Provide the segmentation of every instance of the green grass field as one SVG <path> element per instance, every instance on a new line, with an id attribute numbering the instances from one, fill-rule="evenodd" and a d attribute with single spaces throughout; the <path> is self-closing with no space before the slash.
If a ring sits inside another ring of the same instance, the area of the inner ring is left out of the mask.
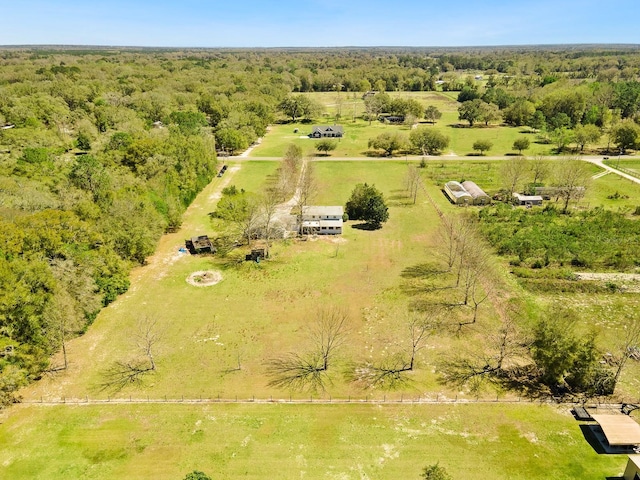
<path id="1" fill-rule="evenodd" d="M 597 455 L 584 439 L 578 424 L 567 412 L 545 406 L 483 404 L 435 405 L 288 405 L 284 404 L 194 405 L 150 405 L 61 406 L 57 407 L 16 406 L 0 428 L 0 477 L 10 479 L 84 479 L 177 480 L 194 470 L 200 470 L 217 479 L 305 478 L 310 479 L 417 479 L 423 467 L 437 462 L 456 478 L 504 480 L 531 480 L 566 479 L 599 480 L 621 474 L 626 463 L 626 455 Z"/>
<path id="2" fill-rule="evenodd" d="M 455 477 L 509 479 L 599 479 L 620 474 L 626 461 L 624 457 L 597 455 L 583 437 L 577 422 L 563 409 L 528 404 L 397 404 L 303 405 L 277 404 L 127 405 L 125 399 L 200 398 L 279 399 L 359 399 L 396 401 L 428 396 L 474 400 L 472 394 L 439 384 L 436 363 L 442 356 L 481 342 L 482 329 L 495 325 L 497 308 L 489 302 L 481 308 L 478 324 L 456 336 L 442 331 L 430 337 L 407 384 L 397 390 L 367 389 L 347 381 L 343 373 L 352 360 L 376 360 L 407 347 L 406 308 L 418 299 L 425 280 L 404 275 L 436 260 L 438 214 L 421 191 L 414 206 L 403 189 L 407 164 L 395 161 L 314 161 L 319 187 L 316 204 L 343 205 L 357 182 L 373 183 L 386 195 L 391 219 L 378 231 L 357 230 L 349 221 L 341 238 L 276 242 L 269 262 L 237 263 L 216 257 L 193 257 L 177 252 L 186 237 L 217 232 L 207 213 L 213 211 L 221 189 L 230 184 L 256 192 L 278 168 L 278 161 L 231 161 L 226 175 L 211 182 L 188 209 L 181 231 L 164 236 L 148 265 L 133 271 L 131 290 L 103 310 L 85 335 L 68 342 L 69 370 L 51 374 L 21 392 L 26 401 L 125 398 L 123 405 L 14 406 L 3 412 L 0 428 L 0 478 L 179 479 L 196 468 L 216 478 L 291 478 L 362 479 L 417 478 L 423 466 L 439 461 Z M 348 343 L 338 354 L 325 392 L 300 392 L 269 386 L 264 361 L 287 352 L 303 352 L 310 347 L 308 326 L 323 306 L 337 306 L 350 312 Z M 489 275 L 494 286 L 506 295 L 521 295 L 537 307 L 557 301 L 581 310 L 582 328 L 600 331 L 603 349 L 614 348 L 627 319 L 640 307 L 639 295 L 534 295 L 521 290 L 502 259 L 495 258 Z M 135 336 L 140 320 L 154 319 L 162 335 L 155 354 L 158 370 L 141 385 L 118 391 L 100 389 L 104 370 L 116 360 L 128 359 L 135 350 Z M 421 171 L 426 190 L 447 216 L 471 210 L 452 206 L 440 192 L 444 179 L 466 177 L 488 189 L 499 188 L 498 161 L 433 159 Z M 606 200 L 607 193 L 623 187 L 615 174 L 596 179 L 584 202 L 602 202 L 607 208 L 635 203 L 640 196 L 637 184 L 623 184 L 632 194 L 626 203 Z M 184 279 L 195 270 L 220 270 L 223 282 L 211 287 L 191 287 Z M 634 363 L 623 376 L 620 389 L 627 395 L 638 394 L 639 367 Z M 517 398 L 488 389 L 479 394 L 485 398 Z"/>
<path id="3" fill-rule="evenodd" d="M 155 318 L 163 337 L 157 356 L 158 372 L 145 387 L 144 393 L 156 397 L 182 395 L 186 397 L 287 396 L 291 393 L 269 387 L 265 374 L 265 362 L 274 356 L 308 346 L 308 333 L 303 324 L 313 322 L 320 308 L 335 306 L 349 311 L 351 327 L 350 350 L 357 359 L 366 351 L 375 356 L 382 355 L 384 346 L 402 349 L 407 307 L 413 298 L 403 293 L 402 271 L 430 258 L 437 215 L 425 198 L 411 206 L 402 188 L 406 165 L 395 162 L 317 162 L 320 191 L 318 202 L 329 204 L 344 204 L 356 182 L 369 182 L 381 189 L 390 201 L 390 220 L 382 229 L 375 231 L 354 230 L 349 222 L 341 239 L 321 238 L 316 241 L 289 241 L 275 244 L 270 262 L 237 264 L 215 257 L 194 257 L 176 254 L 185 237 L 210 231 L 207 214 L 215 208 L 209 190 L 203 193 L 191 209 L 181 233 L 165 237 L 159 251 L 159 258 L 134 273 L 134 287 L 101 313 L 87 334 L 69 343 L 68 350 L 72 368 L 60 378 L 47 379 L 32 387 L 34 397 L 106 397 L 114 392 L 99 390 L 104 370 L 116 359 L 128 358 L 133 347 L 132 335 L 141 319 Z M 258 161 L 232 165 L 225 181 L 252 192 L 278 164 Z M 198 288 L 187 284 L 185 280 L 191 272 L 209 269 L 221 271 L 224 281 L 212 287 Z M 365 395 L 363 391 L 342 380 L 341 369 L 336 368 L 328 394 L 336 396 Z M 416 371 L 412 393 L 437 388 L 431 367 Z M 132 386 L 123 393 L 136 396 L 141 392 Z M 228 373 L 236 364 L 241 356 L 242 370 Z M 443 348 L 455 339 L 443 338 L 438 342 Z M 428 365 L 436 358 L 424 352 L 424 360 Z M 491 309 L 481 312 L 482 317 L 492 317 Z M 93 353 L 89 359 L 84 353 L 89 350 Z M 344 351 L 343 363 L 350 359 Z"/>
<path id="4" fill-rule="evenodd" d="M 273 125 L 261 145 L 252 152 L 253 157 L 281 157 L 289 143 L 300 145 L 308 156 L 316 153 L 315 146 L 316 140 L 306 138 L 313 125 L 338 124 L 343 125 L 345 132 L 344 136 L 338 143 L 338 148 L 330 154 L 336 157 L 353 157 L 377 154 L 367 148 L 368 140 L 384 132 L 400 132 L 408 137 L 411 130 L 409 126 L 401 125 L 386 125 L 376 121 L 370 122 L 362 120 L 364 109 L 361 97 L 346 93 L 341 94 L 341 115 L 337 118 L 337 93 L 311 93 L 307 94 L 323 105 L 325 113 L 312 124 L 292 123 Z M 478 140 L 490 140 L 494 145 L 485 155 L 503 156 L 517 154 L 512 148 L 514 140 L 523 136 L 530 138 L 531 147 L 523 153 L 527 155 L 547 155 L 551 153 L 553 146 L 535 143 L 535 136 L 525 128 L 492 125 L 488 127 L 480 125 L 469 129 L 466 122 L 458 121 L 458 103 L 450 97 L 440 92 L 390 92 L 391 97 L 414 98 L 425 106 L 434 105 L 443 113 L 442 117 L 434 126 L 424 122 L 417 127 L 435 129 L 450 137 L 450 145 L 443 154 L 453 154 L 461 156 L 478 154 L 473 149 L 473 143 Z"/>

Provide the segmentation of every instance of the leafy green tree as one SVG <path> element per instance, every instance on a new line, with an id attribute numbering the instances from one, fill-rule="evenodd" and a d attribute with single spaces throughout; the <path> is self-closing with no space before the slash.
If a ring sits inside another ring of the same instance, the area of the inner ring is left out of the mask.
<path id="1" fill-rule="evenodd" d="M 133 137 L 130 133 L 126 132 L 115 132 L 111 137 L 108 143 L 107 149 L 112 150 L 124 150 L 130 146 L 133 141 Z"/>
<path id="2" fill-rule="evenodd" d="M 560 112 L 549 118 L 548 122 L 550 129 L 554 129 L 565 128 L 569 129 L 572 124 L 571 119 L 565 112 Z"/>
<path id="3" fill-rule="evenodd" d="M 486 126 L 493 122 L 498 122 L 502 119 L 502 115 L 496 105 L 484 102 L 481 106 L 480 116 L 480 120 L 484 122 Z"/>
<path id="4" fill-rule="evenodd" d="M 347 201 L 345 211 L 349 218 L 353 220 L 363 220 L 374 228 L 380 228 L 381 224 L 387 221 L 389 216 L 388 212 L 388 208 L 385 203 L 384 197 L 380 191 L 376 189 L 374 185 L 365 184 L 357 184 L 352 193 L 349 200 Z"/>
<path id="5" fill-rule="evenodd" d="M 424 112 L 424 118 L 428 121 L 433 124 L 442 117 L 442 113 L 437 107 L 433 105 L 428 105 L 430 106 L 427 106 Z"/>
<path id="6" fill-rule="evenodd" d="M 186 135 L 194 135 L 199 133 L 202 127 L 208 125 L 206 116 L 202 112 L 188 111 L 173 111 L 169 116 L 171 123 L 177 125 L 181 132 Z"/>
<path id="7" fill-rule="evenodd" d="M 566 127 L 561 127 L 553 130 L 550 135 L 552 141 L 555 145 L 558 153 L 560 153 L 572 142 L 573 138 L 573 132 Z"/>
<path id="8" fill-rule="evenodd" d="M 387 110 L 387 112 L 393 115 L 406 116 L 411 115 L 416 118 L 420 118 L 423 112 L 423 108 L 420 102 L 414 99 L 393 98 L 389 103 Z"/>
<path id="9" fill-rule="evenodd" d="M 477 99 L 471 100 L 466 101 L 459 106 L 458 110 L 459 116 L 459 120 L 465 120 L 469 122 L 469 126 L 472 127 L 477 121 L 482 120 L 483 106 L 487 104 L 480 99 L 478 97 Z"/>
<path id="10" fill-rule="evenodd" d="M 533 129 L 534 131 L 538 131 L 546 129 L 546 119 L 542 111 L 536 110 L 527 121 L 526 125 Z"/>
<path id="11" fill-rule="evenodd" d="M 322 107 L 319 103 L 311 99 L 310 97 L 302 95 L 290 95 L 281 101 L 278 108 L 294 122 L 300 118 L 306 118 L 310 119 L 320 114 Z"/>
<path id="12" fill-rule="evenodd" d="M 23 149 L 23 154 L 20 158 L 20 160 L 31 164 L 40 164 L 49 161 L 51 158 L 51 154 L 47 148 L 37 147 L 27 147 Z"/>
<path id="13" fill-rule="evenodd" d="M 578 146 L 581 152 L 582 152 L 587 145 L 597 143 L 601 136 L 601 131 L 596 125 L 590 124 L 583 125 L 581 124 L 577 124 L 573 131 L 573 140 Z"/>
<path id="14" fill-rule="evenodd" d="M 503 116 L 506 123 L 510 125 L 517 126 L 527 125 L 530 121 L 531 118 L 536 112 L 534 104 L 526 99 L 518 98 L 512 104 L 503 110 Z M 542 112 L 540 112 L 541 116 Z"/>
<path id="15" fill-rule="evenodd" d="M 493 147 L 493 143 L 488 140 L 484 140 L 480 139 L 482 140 L 478 140 L 473 143 L 473 149 L 480 152 L 481 155 L 483 155 L 485 151 L 489 150 Z"/>
<path id="16" fill-rule="evenodd" d="M 523 154 L 522 153 L 523 150 L 527 150 L 530 146 L 530 141 L 528 138 L 524 137 L 520 137 L 515 140 L 514 141 L 513 145 L 513 149 L 517 150 L 519 154 Z"/>
<path id="17" fill-rule="evenodd" d="M 453 480 L 453 477 L 442 467 L 437 462 L 436 464 L 430 465 L 424 468 L 421 478 L 424 480 Z"/>
<path id="18" fill-rule="evenodd" d="M 218 201 L 215 212 L 211 216 L 230 222 L 238 223 L 243 222 L 250 212 L 250 206 L 251 202 L 248 194 L 243 189 L 239 190 L 233 185 L 230 186 L 223 189 L 221 199 Z"/>
<path id="19" fill-rule="evenodd" d="M 577 393 L 602 394 L 612 394 L 613 375 L 602 367 L 599 362 L 601 355 L 595 344 L 596 335 L 593 331 L 586 335 L 578 334 L 575 327 L 576 321 L 575 314 L 569 310 L 560 308 L 548 313 L 546 317 L 540 320 L 534 327 L 531 348 L 532 357 L 540 373 L 540 382 L 553 393 L 560 393 L 566 391 Z"/>
<path id="20" fill-rule="evenodd" d="M 368 148 L 380 149 L 384 151 L 386 156 L 392 156 L 393 152 L 402 148 L 406 145 L 406 139 L 404 135 L 396 132 L 385 132 L 372 139 L 369 139 L 368 144 Z"/>
<path id="21" fill-rule="evenodd" d="M 326 139 L 320 139 L 316 144 L 316 149 L 318 152 L 322 152 L 326 155 L 328 155 L 328 152 L 332 151 L 336 149 L 338 145 L 338 142 L 334 140 Z"/>
<path id="22" fill-rule="evenodd" d="M 79 132 L 76 140 L 76 145 L 80 150 L 87 151 L 91 150 L 91 140 L 88 134 L 84 132 L 80 131 L 82 132 Z"/>
<path id="23" fill-rule="evenodd" d="M 216 144 L 222 149 L 233 155 L 235 151 L 248 149 L 249 143 L 245 135 L 241 132 L 235 129 L 229 128 L 225 128 L 215 133 L 216 140 Z"/>
<path id="24" fill-rule="evenodd" d="M 69 175 L 70 180 L 75 186 L 92 194 L 95 203 L 100 204 L 108 201 L 112 194 L 111 189 L 111 179 L 109 174 L 104 165 L 91 155 L 86 155 L 77 158 L 73 166 Z"/>
<path id="25" fill-rule="evenodd" d="M 480 94 L 478 92 L 476 88 L 466 85 L 465 85 L 458 95 L 457 100 L 460 103 L 462 103 L 480 98 Z"/>
<path id="26" fill-rule="evenodd" d="M 418 128 L 411 131 L 409 135 L 409 139 L 412 146 L 420 150 L 425 155 L 436 155 L 438 154 L 449 145 L 449 137 L 438 131 L 430 128 Z"/>
<path id="27" fill-rule="evenodd" d="M 480 98 L 487 103 L 497 105 L 500 110 L 504 110 L 517 100 L 505 90 L 499 87 L 489 87 L 485 92 Z"/>
<path id="28" fill-rule="evenodd" d="M 622 150 L 623 154 L 628 149 L 634 148 L 637 144 L 640 133 L 640 128 L 632 120 L 625 120 L 620 122 L 613 127 L 610 134 L 612 140 L 617 147 Z"/>
<path id="29" fill-rule="evenodd" d="M 628 82 L 617 82 L 614 89 L 615 95 L 612 107 L 620 109 L 622 118 L 632 118 L 640 109 L 640 82 L 636 81 L 632 81 Z"/>

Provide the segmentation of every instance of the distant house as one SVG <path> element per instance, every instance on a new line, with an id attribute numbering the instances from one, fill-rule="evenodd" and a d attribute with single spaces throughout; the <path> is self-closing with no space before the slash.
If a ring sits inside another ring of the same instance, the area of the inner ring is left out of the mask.
<path id="1" fill-rule="evenodd" d="M 404 115 L 383 115 L 379 117 L 379 121 L 386 123 L 402 123 L 406 120 Z"/>
<path id="2" fill-rule="evenodd" d="M 539 195 L 526 195 L 517 193 L 513 193 L 513 201 L 516 205 L 525 206 L 542 205 L 543 197 Z"/>
<path id="3" fill-rule="evenodd" d="M 473 205 L 487 205 L 491 203 L 491 199 L 478 185 L 471 181 L 464 181 L 461 185 L 471 196 L 473 200 Z"/>
<path id="4" fill-rule="evenodd" d="M 458 181 L 450 181 L 445 184 L 444 191 L 446 195 L 453 204 L 460 205 L 468 205 L 473 204 L 473 198 Z"/>
<path id="5" fill-rule="evenodd" d="M 343 127 L 339 125 L 334 125 L 332 126 L 313 126 L 312 131 L 308 136 L 311 138 L 343 138 Z"/>
<path id="6" fill-rule="evenodd" d="M 302 206 L 302 217 L 301 234 L 321 234 L 334 235 L 342 233 L 344 211 L 342 206 Z"/>

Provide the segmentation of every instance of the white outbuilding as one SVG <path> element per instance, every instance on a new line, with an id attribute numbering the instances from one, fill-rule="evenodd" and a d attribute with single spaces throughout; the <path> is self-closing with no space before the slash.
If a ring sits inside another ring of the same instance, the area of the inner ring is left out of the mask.
<path id="1" fill-rule="evenodd" d="M 469 205 L 473 204 L 473 198 L 458 181 L 450 181 L 445 184 L 444 191 L 447 196 L 451 202 L 457 205 Z"/>

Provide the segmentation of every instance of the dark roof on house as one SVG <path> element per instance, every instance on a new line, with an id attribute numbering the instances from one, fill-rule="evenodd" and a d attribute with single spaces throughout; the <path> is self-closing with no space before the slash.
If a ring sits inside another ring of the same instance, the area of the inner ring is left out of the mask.
<path id="1" fill-rule="evenodd" d="M 312 129 L 312 134 L 316 132 L 323 133 L 331 132 L 336 133 L 343 133 L 343 127 L 340 125 L 333 125 L 331 126 L 313 126 Z"/>

